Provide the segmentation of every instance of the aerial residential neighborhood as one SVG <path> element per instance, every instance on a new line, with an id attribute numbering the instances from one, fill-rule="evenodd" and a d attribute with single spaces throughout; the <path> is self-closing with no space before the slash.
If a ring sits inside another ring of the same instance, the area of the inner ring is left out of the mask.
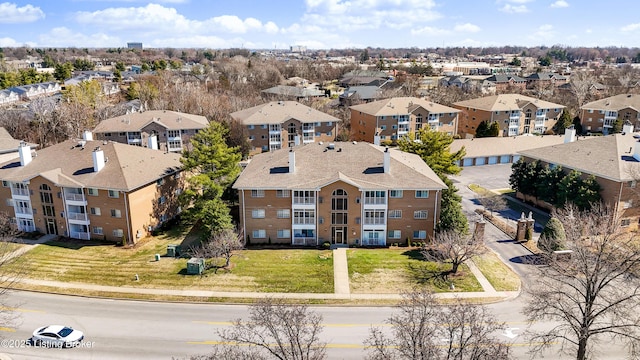
<path id="1" fill-rule="evenodd" d="M 499 0 L 486 2 L 326 0 L 263 2 L 126 1 L 8 1 L 0 6 L 0 136 L 0 359 L 270 359 L 293 360 L 358 359 L 414 360 L 611 359 L 637 358 L 640 330 L 640 60 L 638 5 L 632 2 Z"/>

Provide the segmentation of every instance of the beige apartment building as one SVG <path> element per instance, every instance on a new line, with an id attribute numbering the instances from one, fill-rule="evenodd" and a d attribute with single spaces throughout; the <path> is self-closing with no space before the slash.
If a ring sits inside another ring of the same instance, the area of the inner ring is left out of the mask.
<path id="1" fill-rule="evenodd" d="M 448 133 L 452 136 L 456 134 L 459 110 L 432 102 L 421 98 L 411 97 L 396 97 L 353 106 L 350 107 L 351 115 L 351 126 L 353 139 L 359 141 L 375 142 L 378 135 L 382 141 L 389 140 L 394 142 L 410 132 L 415 132 L 424 126 L 428 126 L 433 130 Z"/>
<path id="2" fill-rule="evenodd" d="M 180 154 L 170 153 L 108 141 L 70 140 L 34 152 L 24 143 L 19 148 L 19 158 L 0 164 L 0 179 L 2 183 L 0 190 L 0 210 L 13 216 L 20 231 L 50 234 L 85 240 L 92 239 L 133 243 L 180 212 L 177 197 L 183 187 L 181 172 Z"/>
<path id="3" fill-rule="evenodd" d="M 640 181 L 640 144 L 636 138 L 639 134 L 634 132 L 633 126 L 625 125 L 623 133 L 604 136 L 597 136 L 587 141 L 583 139 L 576 141 L 575 130 L 570 129 L 571 133 L 567 137 L 573 140 L 556 145 L 526 150 L 519 153 L 525 161 L 530 162 L 537 160 L 543 164 L 551 167 L 562 166 L 566 174 L 572 170 L 576 170 L 582 173 L 583 179 L 593 175 L 601 188 L 600 194 L 603 202 L 617 210 L 621 220 L 621 224 L 629 230 L 638 230 L 640 218 L 640 194 L 637 189 Z"/>
<path id="4" fill-rule="evenodd" d="M 514 136 L 528 134 L 545 134 L 552 130 L 566 106 L 518 94 L 501 94 L 473 99 L 454 103 L 453 106 L 461 111 L 458 128 L 458 134 L 463 138 L 470 138 L 475 136 L 478 125 L 483 121 L 490 123 L 497 122 L 500 129 L 499 136 Z"/>
<path id="5" fill-rule="evenodd" d="M 434 236 L 434 229 L 439 220 L 441 193 L 447 187 L 419 156 L 363 142 L 338 142 L 326 144 L 308 144 L 261 154 L 254 156 L 232 187 L 239 191 L 240 214 L 240 226 L 250 244 L 263 243 L 313 246 L 325 243 L 366 246 L 382 246 L 411 241 L 426 241 Z"/>
<path id="6" fill-rule="evenodd" d="M 95 128 L 92 132 L 96 140 L 104 140 L 150 148 L 167 152 L 182 152 L 184 147 L 197 132 L 208 127 L 209 121 L 203 116 L 164 110 L 151 110 L 153 111 L 135 112 L 103 120 Z"/>
<path id="7" fill-rule="evenodd" d="M 634 126 L 634 128 L 640 128 L 640 95 L 634 94 L 621 94 L 584 104 L 580 110 L 580 116 L 583 132 L 601 132 L 606 135 L 610 133 L 617 119 L 621 119 L 624 123 L 628 123 Z"/>
<path id="8" fill-rule="evenodd" d="M 239 111 L 230 114 L 232 118 L 239 122 L 246 128 L 251 146 L 250 154 L 273 151 L 298 145 L 319 142 L 327 142 L 335 140 L 339 127 L 340 119 L 294 101 L 274 101 Z"/>

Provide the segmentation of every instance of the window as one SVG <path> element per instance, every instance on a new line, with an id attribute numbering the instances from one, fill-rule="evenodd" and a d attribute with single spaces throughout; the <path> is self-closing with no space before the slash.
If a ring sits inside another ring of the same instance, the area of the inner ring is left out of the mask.
<path id="1" fill-rule="evenodd" d="M 621 226 L 625 227 L 630 225 L 630 219 L 622 219 L 621 222 Z"/>
<path id="2" fill-rule="evenodd" d="M 263 124 L 261 125 L 262 129 L 267 129 L 267 124 Z"/>
<path id="3" fill-rule="evenodd" d="M 252 212 L 252 218 L 264 218 L 265 216 L 265 210 L 263 209 L 253 209 Z"/>
<path id="4" fill-rule="evenodd" d="M 315 136 L 318 137 L 319 137 L 323 134 L 320 132 L 315 132 Z"/>
<path id="5" fill-rule="evenodd" d="M 123 235 L 123 230 L 121 229 L 114 229 L 112 233 L 114 237 L 122 237 Z"/>
<path id="6" fill-rule="evenodd" d="M 389 210 L 389 218 L 392 219 L 397 219 L 402 218 L 402 210 Z"/>
<path id="7" fill-rule="evenodd" d="M 249 140 L 254 140 L 255 138 L 255 136 L 251 135 L 249 136 Z"/>
<path id="8" fill-rule="evenodd" d="M 119 198 L 119 192 L 115 190 L 108 190 L 108 197 L 113 198 Z"/>
<path id="9" fill-rule="evenodd" d="M 251 190 L 251 197 L 257 198 L 261 198 L 265 196 L 264 190 Z"/>
<path id="10" fill-rule="evenodd" d="M 332 126 L 332 122 L 330 121 L 326 123 L 326 126 Z"/>
<path id="11" fill-rule="evenodd" d="M 88 195 L 93 196 L 98 196 L 99 194 L 98 189 L 96 188 L 88 188 L 87 191 Z"/>
<path id="12" fill-rule="evenodd" d="M 386 125 L 381 125 L 380 128 L 382 130 L 386 130 Z"/>
<path id="13" fill-rule="evenodd" d="M 315 126 L 317 127 L 321 126 L 321 123 L 319 122 L 315 122 Z"/>
<path id="14" fill-rule="evenodd" d="M 98 235 L 103 235 L 103 228 L 98 226 L 94 226 L 93 228 L 92 226 L 92 233 Z"/>
<path id="15" fill-rule="evenodd" d="M 390 198 L 402 198 L 403 196 L 403 190 L 390 190 L 389 194 Z"/>
<path id="16" fill-rule="evenodd" d="M 325 134 L 328 136 L 332 136 L 332 132 L 330 131 Z"/>
<path id="17" fill-rule="evenodd" d="M 414 231 L 413 234 L 413 238 L 416 239 L 426 239 L 426 231 L 424 230 L 420 230 L 418 231 Z"/>
<path id="18" fill-rule="evenodd" d="M 253 230 L 253 238 L 266 238 L 266 230 L 262 229 L 258 230 Z"/>
<path id="19" fill-rule="evenodd" d="M 277 232 L 277 237 L 280 238 L 290 238 L 290 230 L 288 229 L 279 229 Z"/>
<path id="20" fill-rule="evenodd" d="M 277 218 L 285 219 L 286 218 L 290 218 L 290 209 L 279 209 L 277 212 Z"/>
<path id="21" fill-rule="evenodd" d="M 121 218 L 121 211 L 118 209 L 111 209 L 111 217 L 117 218 Z"/>
<path id="22" fill-rule="evenodd" d="M 418 211 L 414 211 L 414 219 L 427 219 L 428 214 L 427 210 L 416 210 Z"/>
<path id="23" fill-rule="evenodd" d="M 4 181 L 2 181 L 2 186 L 5 187 L 9 187 L 10 185 L 11 184 L 7 181 L 2 180 Z"/>
<path id="24" fill-rule="evenodd" d="M 636 186 L 636 182 L 634 179 L 633 181 L 629 181 L 628 184 L 629 187 L 631 188 L 635 188 Z"/>
<path id="25" fill-rule="evenodd" d="M 7 199 L 6 200 L 6 205 L 8 206 L 12 206 L 10 207 L 14 206 L 13 199 L 9 198 Z"/>
<path id="26" fill-rule="evenodd" d="M 93 215 L 99 216 L 101 215 L 101 211 L 100 208 L 96 208 L 92 207 L 90 209 L 90 214 Z"/>
<path id="27" fill-rule="evenodd" d="M 416 198 L 428 198 L 429 196 L 429 191 L 427 190 L 416 190 L 415 195 Z"/>
<path id="28" fill-rule="evenodd" d="M 248 129 L 251 130 L 255 129 L 254 128 L 254 125 L 248 125 Z"/>
<path id="29" fill-rule="evenodd" d="M 276 197 L 281 198 L 286 198 L 290 197 L 290 191 L 288 190 L 276 190 Z"/>
<path id="30" fill-rule="evenodd" d="M 166 198 L 165 196 L 161 196 L 158 200 L 159 205 L 160 204 L 164 204 L 166 202 Z"/>
<path id="31" fill-rule="evenodd" d="M 393 239 L 400 239 L 401 237 L 401 231 L 399 230 L 389 230 L 388 233 L 388 238 Z"/>

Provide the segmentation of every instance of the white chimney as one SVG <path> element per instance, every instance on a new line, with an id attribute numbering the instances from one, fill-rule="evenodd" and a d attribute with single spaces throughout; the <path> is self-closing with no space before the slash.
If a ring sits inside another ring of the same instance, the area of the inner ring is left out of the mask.
<path id="1" fill-rule="evenodd" d="M 289 154 L 289 173 L 294 173 L 295 171 L 295 154 L 292 147 L 291 149 L 290 147 Z"/>
<path id="2" fill-rule="evenodd" d="M 383 165 L 384 173 L 389 173 L 390 171 L 390 152 L 388 146 L 386 149 L 385 147 Z"/>
<path id="3" fill-rule="evenodd" d="M 87 130 L 86 129 L 83 133 L 82 139 L 86 141 L 93 141 L 93 139 L 92 132 Z"/>
<path id="4" fill-rule="evenodd" d="M 158 146 L 157 137 L 156 135 L 152 135 L 148 137 L 148 144 L 147 144 L 149 149 L 158 150 Z"/>
<path id="5" fill-rule="evenodd" d="M 568 143 L 573 142 L 576 140 L 576 131 L 574 127 L 572 126 L 566 129 L 565 130 L 565 134 L 564 143 Z"/>
<path id="6" fill-rule="evenodd" d="M 374 139 L 373 141 L 374 145 L 380 146 L 381 142 L 381 137 L 377 133 L 374 135 Z"/>
<path id="7" fill-rule="evenodd" d="M 26 142 L 22 141 L 21 141 L 18 148 L 19 152 L 20 162 L 21 166 L 25 166 L 31 162 L 32 160 L 31 148 L 30 147 Z"/>
<path id="8" fill-rule="evenodd" d="M 93 159 L 93 164 L 94 172 L 99 172 L 105 165 L 105 159 L 103 150 L 100 149 L 100 147 L 96 147 L 93 151 L 92 153 Z"/>
<path id="9" fill-rule="evenodd" d="M 622 133 L 625 134 L 632 134 L 634 131 L 634 125 L 629 123 L 623 125 L 623 129 Z"/>

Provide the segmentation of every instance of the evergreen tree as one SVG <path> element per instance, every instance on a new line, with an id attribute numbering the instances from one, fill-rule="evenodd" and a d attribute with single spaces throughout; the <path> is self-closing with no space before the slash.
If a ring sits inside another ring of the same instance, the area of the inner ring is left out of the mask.
<path id="1" fill-rule="evenodd" d="M 206 234 L 208 234 L 232 227 L 232 220 L 228 206 L 222 198 L 224 191 L 233 183 L 240 172 L 239 163 L 241 156 L 237 148 L 228 146 L 225 141 L 228 131 L 220 122 L 211 121 L 209 127 L 197 133 L 191 140 L 192 149 L 183 151 L 181 160 L 185 173 L 189 174 L 187 187 L 180 197 L 181 202 L 186 209 L 184 213 L 187 219 L 200 223 Z"/>
<path id="2" fill-rule="evenodd" d="M 612 134 L 617 134 L 622 132 L 623 128 L 623 121 L 621 118 L 617 118 L 614 122 L 610 132 Z"/>
<path id="3" fill-rule="evenodd" d="M 489 127 L 488 136 L 492 137 L 496 137 L 499 136 L 500 132 L 500 128 L 498 123 L 497 121 L 493 121 Z"/>
<path id="4" fill-rule="evenodd" d="M 476 130 L 476 132 L 475 137 L 478 138 L 488 137 L 489 127 L 488 123 L 485 119 L 484 121 L 481 121 Z"/>
<path id="5" fill-rule="evenodd" d="M 559 134 L 563 134 L 565 133 L 565 129 L 572 125 L 573 123 L 569 109 L 564 109 L 559 119 L 556 123 L 553 128 L 554 133 Z"/>
<path id="6" fill-rule="evenodd" d="M 538 247 L 542 250 L 548 252 L 563 250 L 565 247 L 566 236 L 564 228 L 561 221 L 557 217 L 552 217 L 547 223 L 544 228 L 539 238 L 538 243 Z"/>

